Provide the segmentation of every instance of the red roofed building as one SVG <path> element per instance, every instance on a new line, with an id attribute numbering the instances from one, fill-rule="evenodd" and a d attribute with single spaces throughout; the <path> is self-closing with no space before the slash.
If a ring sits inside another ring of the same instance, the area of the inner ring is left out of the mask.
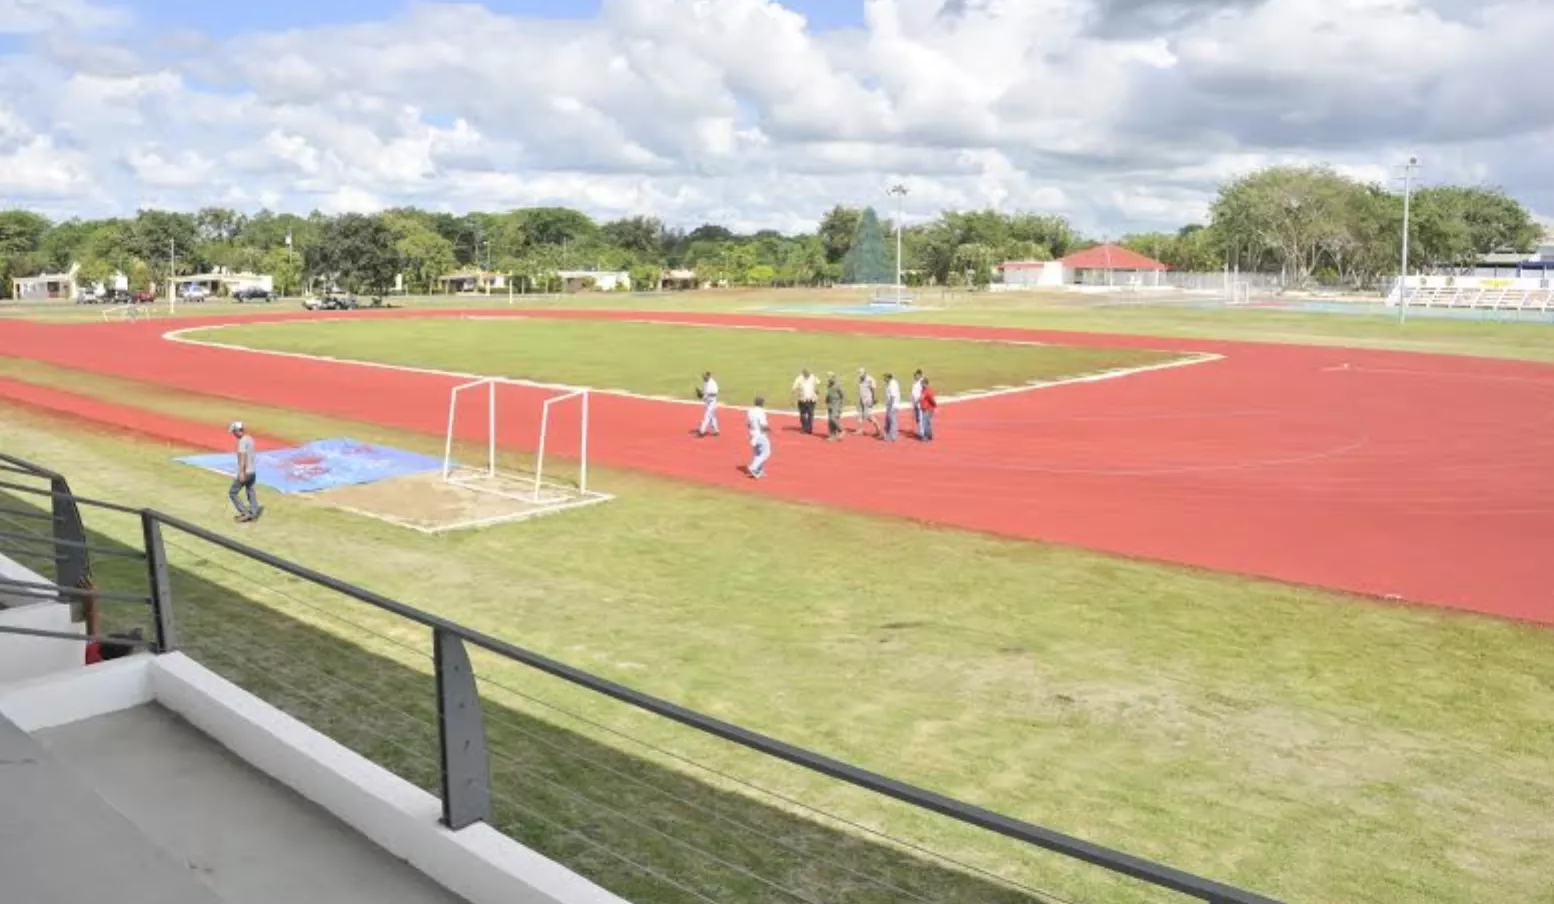
<path id="1" fill-rule="evenodd" d="M 1061 259 L 1066 283 L 1088 285 L 1159 285 L 1161 273 L 1169 269 L 1165 264 L 1121 246 L 1108 243 L 1073 253 Z"/>
<path id="2" fill-rule="evenodd" d="M 1074 285 L 1107 286 L 1161 285 L 1160 274 L 1169 269 L 1167 265 L 1139 253 L 1115 244 L 1105 244 L 1073 253 L 1057 261 L 1009 261 L 1001 265 L 1005 285 L 1031 287 Z"/>

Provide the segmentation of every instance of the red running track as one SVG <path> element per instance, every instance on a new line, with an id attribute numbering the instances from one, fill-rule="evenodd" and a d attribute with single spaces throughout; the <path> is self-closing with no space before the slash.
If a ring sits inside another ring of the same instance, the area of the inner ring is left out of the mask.
<path id="1" fill-rule="evenodd" d="M 784 429 L 777 434 L 770 479 L 759 484 L 743 479 L 742 415 L 730 410 L 723 438 L 698 442 L 688 436 L 698 413 L 691 407 L 596 393 L 590 455 L 595 462 L 775 496 L 935 523 L 1539 622 L 1554 623 L 1554 369 L 1531 363 L 1360 350 L 957 327 L 906 322 L 590 311 L 544 311 L 526 316 L 673 321 L 951 338 L 1012 339 L 1090 346 L 1168 347 L 1225 355 L 1210 363 L 953 404 L 941 410 L 938 442 L 887 444 L 854 438 L 835 446 Z M 233 399 L 236 418 L 244 401 L 441 435 L 455 377 L 223 350 L 164 341 L 164 321 L 78 326 L 9 322 L 0 333 L 0 353 Z M 533 448 L 534 421 L 515 417 L 504 422 L 503 444 Z M 460 316 L 456 313 L 384 312 L 343 316 Z M 207 318 L 176 321 L 179 328 L 223 322 Z"/>

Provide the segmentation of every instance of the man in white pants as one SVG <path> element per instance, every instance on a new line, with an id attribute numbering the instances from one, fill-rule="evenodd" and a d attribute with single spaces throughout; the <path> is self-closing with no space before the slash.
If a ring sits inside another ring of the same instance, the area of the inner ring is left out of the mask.
<path id="1" fill-rule="evenodd" d="M 696 394 L 704 402 L 704 413 L 696 435 L 701 438 L 708 435 L 719 436 L 719 427 L 717 412 L 718 385 L 712 373 L 708 371 L 703 374 L 703 381 L 701 387 L 697 389 Z"/>
<path id="2" fill-rule="evenodd" d="M 757 396 L 754 400 L 753 406 L 746 415 L 752 449 L 752 458 L 748 468 L 748 473 L 752 479 L 763 479 L 766 464 L 771 454 L 771 443 L 767 415 L 764 409 L 764 397 Z"/>
<path id="3" fill-rule="evenodd" d="M 892 373 L 886 373 L 885 377 L 884 400 L 884 439 L 888 442 L 896 442 L 898 435 L 898 422 L 899 414 L 898 410 L 901 402 L 901 391 L 899 383 Z"/>

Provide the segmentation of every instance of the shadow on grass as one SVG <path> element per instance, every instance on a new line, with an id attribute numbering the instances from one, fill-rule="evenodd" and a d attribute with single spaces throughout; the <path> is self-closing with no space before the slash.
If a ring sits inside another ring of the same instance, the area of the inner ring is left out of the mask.
<path id="1" fill-rule="evenodd" d="M 748 795 L 726 790 L 493 699 L 506 691 L 484 686 L 482 692 L 492 771 L 495 825 L 513 838 L 636 904 L 811 902 L 815 904 L 896 904 L 907 901 L 1030 904 L 1044 899 L 858 833 L 842 831 Z M 255 600 L 204 572 L 237 572 L 225 557 L 262 567 L 168 528 L 172 591 L 180 648 L 202 665 L 431 793 L 439 793 L 437 726 L 428 637 L 390 638 L 366 625 L 355 633 L 343 622 L 337 634 Z M 144 563 L 131 559 L 103 556 L 93 561 L 100 588 L 139 593 L 145 586 Z M 149 609 L 122 604 L 104 610 L 104 629 L 114 631 L 149 625 Z M 518 665 L 472 649 L 477 673 L 486 678 L 504 666 L 502 689 L 524 680 Z M 139 536 L 115 525 L 106 533 L 99 525 L 106 513 L 86 513 L 91 543 L 106 549 L 132 550 L 113 536 Z M 787 766 L 754 759 L 757 774 Z M 0 497 L 8 508 L 26 507 L 30 499 Z M 359 604 L 337 596 L 339 614 Z M 272 572 L 277 583 L 292 579 Z"/>

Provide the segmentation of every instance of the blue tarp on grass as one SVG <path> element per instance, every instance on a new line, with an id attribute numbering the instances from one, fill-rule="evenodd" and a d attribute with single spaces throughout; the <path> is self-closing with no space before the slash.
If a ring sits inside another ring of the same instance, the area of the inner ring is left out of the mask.
<path id="1" fill-rule="evenodd" d="M 256 456 L 257 482 L 264 487 L 286 494 L 317 492 L 343 486 L 367 484 L 391 478 L 442 470 L 442 460 L 420 454 L 343 438 L 318 440 L 299 447 L 258 452 Z M 236 453 L 220 453 L 181 457 L 177 461 L 230 476 L 236 471 Z"/>

